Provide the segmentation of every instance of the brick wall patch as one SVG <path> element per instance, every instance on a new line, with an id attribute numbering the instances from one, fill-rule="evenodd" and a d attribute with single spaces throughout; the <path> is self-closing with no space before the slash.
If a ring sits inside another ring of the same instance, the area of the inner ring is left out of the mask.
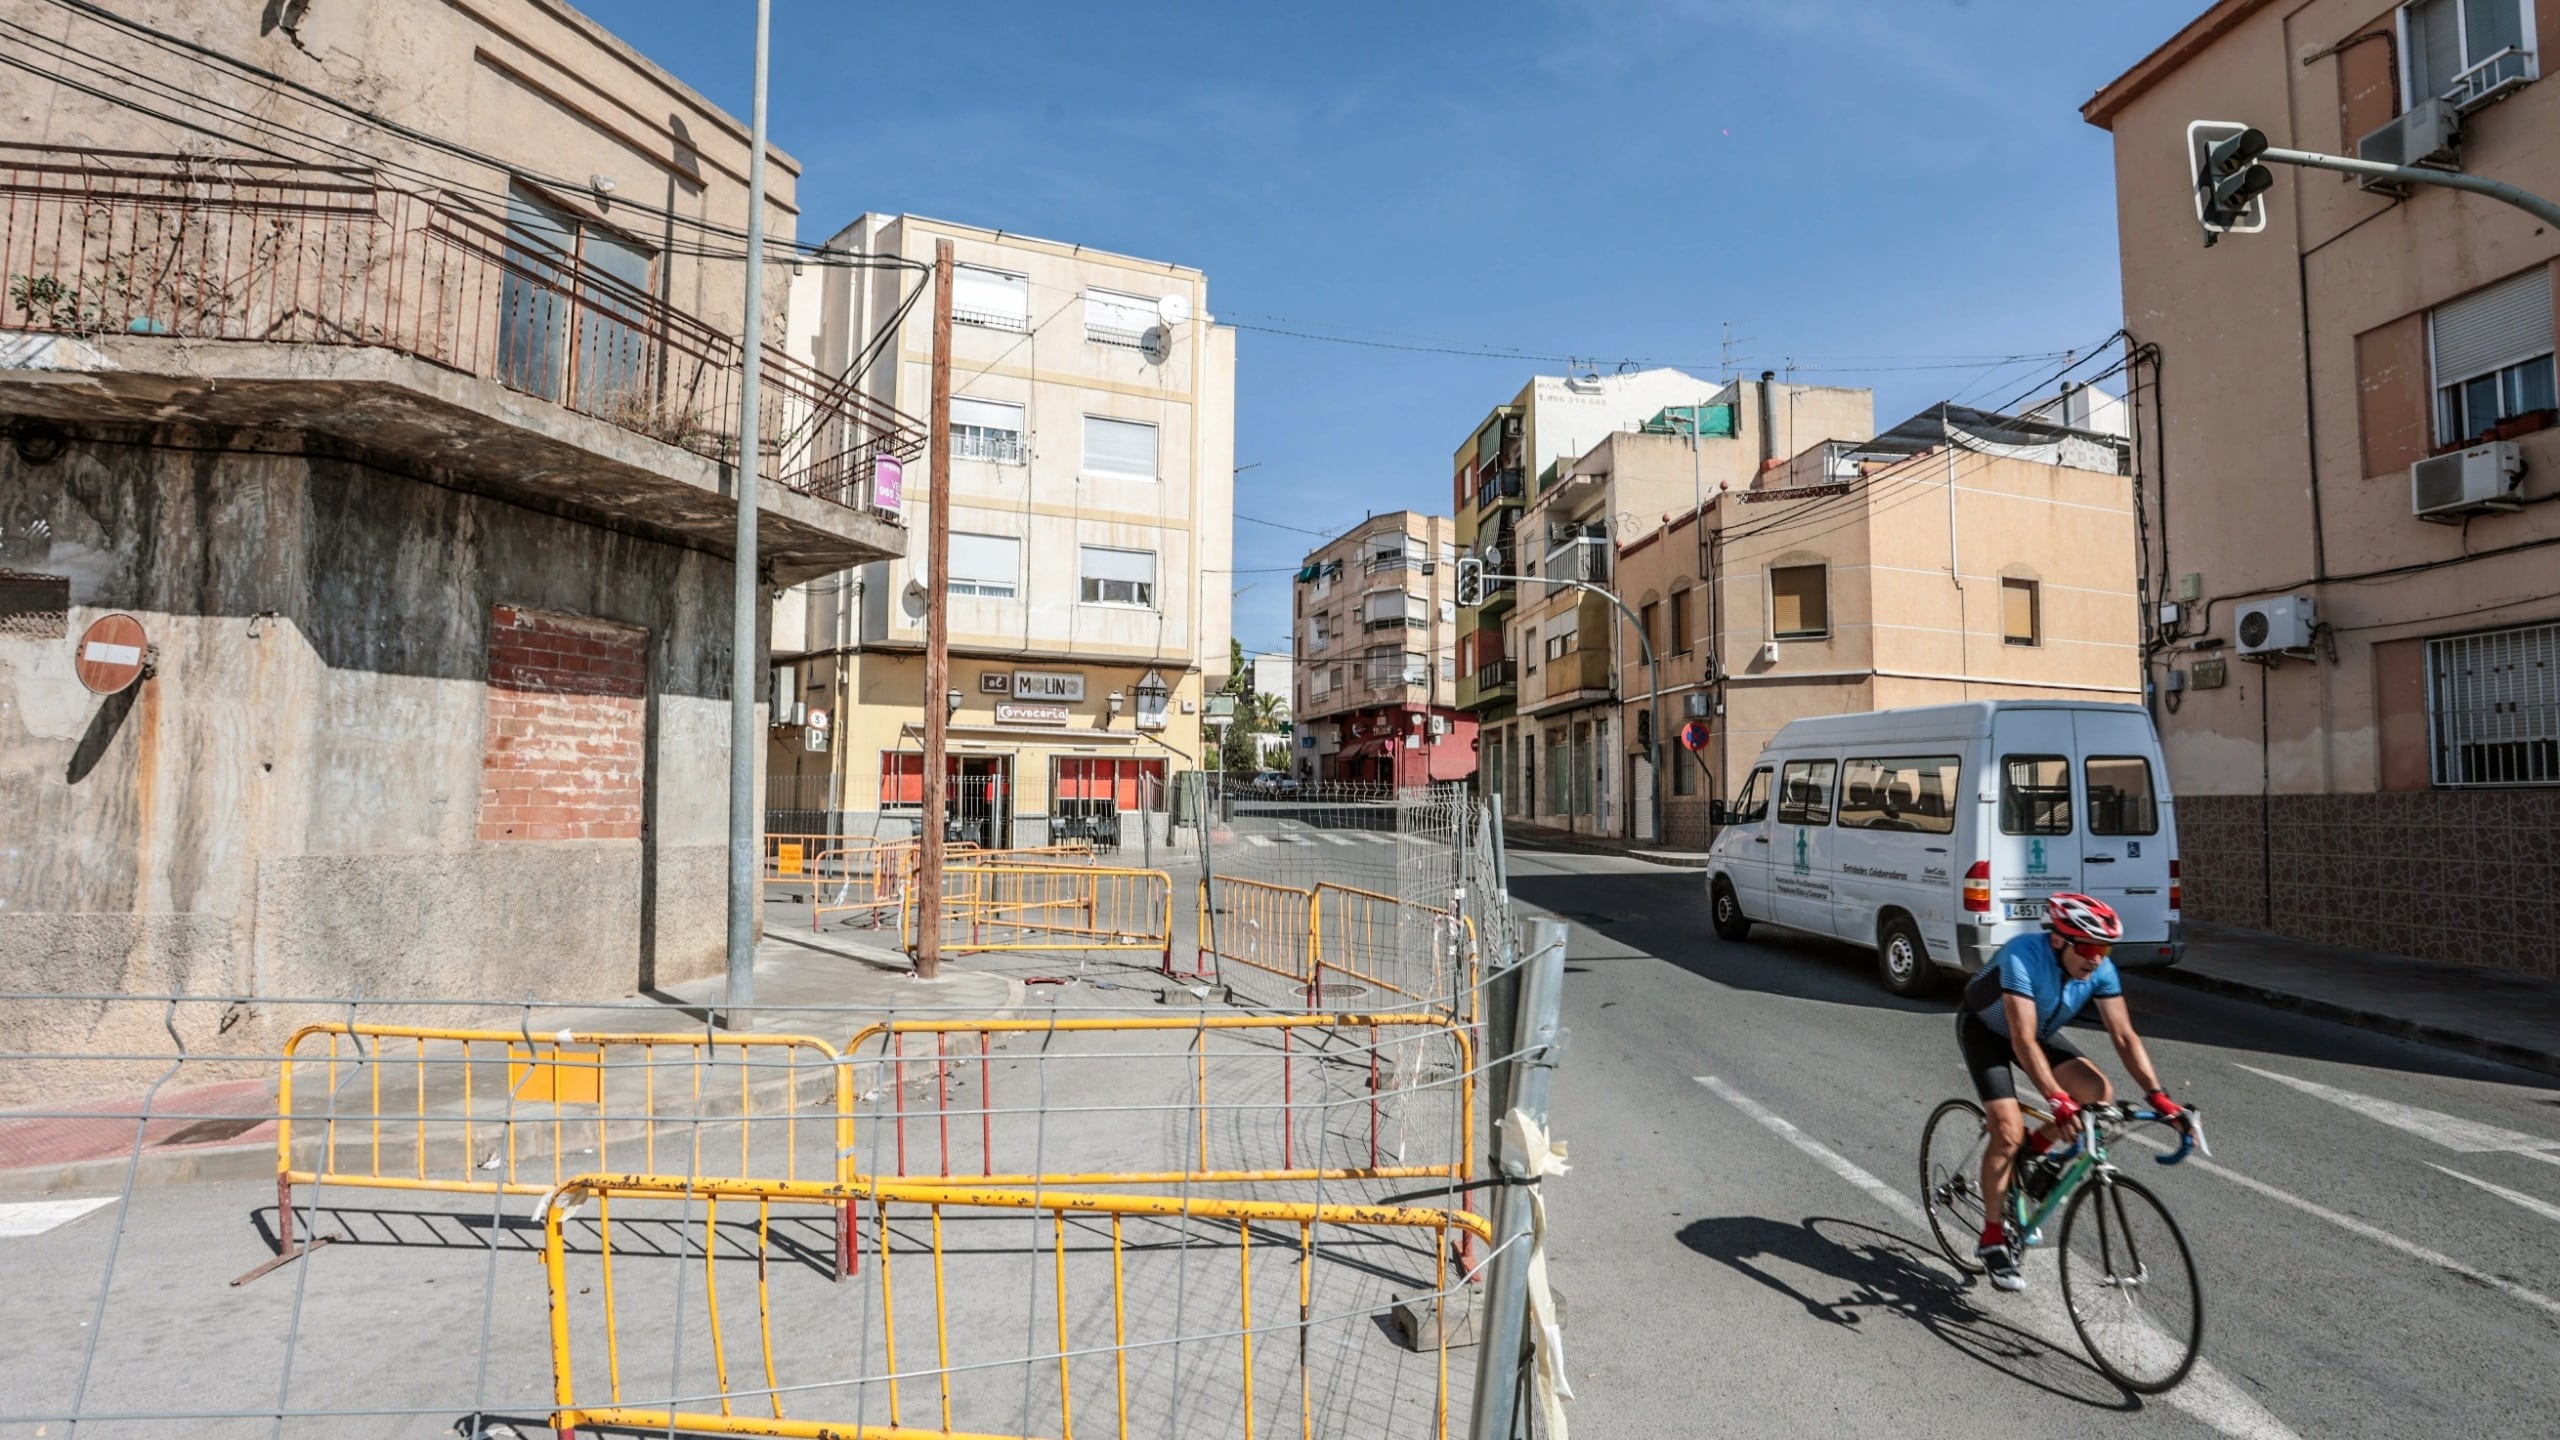
<path id="1" fill-rule="evenodd" d="M 647 631 L 599 620 L 498 605 L 492 611 L 489 638 L 479 837 L 485 840 L 634 839 L 640 835 L 646 715 Z"/>

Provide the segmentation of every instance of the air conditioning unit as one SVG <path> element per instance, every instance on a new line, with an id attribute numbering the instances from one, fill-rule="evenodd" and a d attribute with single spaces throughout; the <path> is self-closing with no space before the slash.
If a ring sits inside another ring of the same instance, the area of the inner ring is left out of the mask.
<path id="1" fill-rule="evenodd" d="M 2303 596 L 2285 596 L 2256 601 L 2236 608 L 2237 652 L 2243 656 L 2309 649 L 2312 645 L 2315 620 L 2313 600 Z"/>
<path id="2" fill-rule="evenodd" d="M 2511 441 L 2495 441 L 2418 461 L 2411 466 L 2413 515 L 2439 523 L 2455 523 L 2463 515 L 2482 510 L 2511 510 L 2517 508 L 2525 462 L 2517 445 Z"/>
<path id="3" fill-rule="evenodd" d="M 2440 98 L 2423 101 L 2358 141 L 2358 159 L 2398 166 L 2438 165 L 2451 168 L 2455 163 L 2460 129 L 2460 113 L 2451 102 Z M 2379 177 L 2363 177 L 2362 188 L 2397 190 L 2396 183 Z"/>
<path id="4" fill-rule="evenodd" d="M 1445 736 L 1451 733 L 1451 722 L 1448 717 L 1435 715 L 1429 718 L 1428 733 L 1434 736 Z"/>

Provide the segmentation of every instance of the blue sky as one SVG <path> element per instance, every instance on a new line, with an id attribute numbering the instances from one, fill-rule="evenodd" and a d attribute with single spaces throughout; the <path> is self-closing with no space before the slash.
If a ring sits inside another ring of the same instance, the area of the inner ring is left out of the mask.
<path id="1" fill-rule="evenodd" d="M 953 8 L 775 0 L 771 123 L 776 141 L 803 161 L 803 234 L 818 239 L 864 209 L 921 213 L 1201 266 L 1219 319 L 1400 344 L 1671 362 L 1714 374 L 1728 325 L 1744 369 L 1798 367 L 1807 382 L 1873 385 L 1882 425 L 1946 396 L 2001 403 L 2054 366 L 1978 360 L 2094 346 L 2120 321 L 2110 138 L 2079 120 L 2078 104 L 2204 8 L 2203 0 L 1572 0 L 1477 4 L 978 4 Z M 1239 516 L 1333 532 L 1376 510 L 1448 507 L 1448 454 L 1485 411 L 1550 364 L 1311 341 L 1246 330 L 1239 337 Z M 739 0 L 586 0 L 588 13 L 742 118 L 751 86 L 752 7 Z M 1286 648 L 1290 569 L 1318 537 L 1239 519 L 1236 630 L 1248 649 Z"/>

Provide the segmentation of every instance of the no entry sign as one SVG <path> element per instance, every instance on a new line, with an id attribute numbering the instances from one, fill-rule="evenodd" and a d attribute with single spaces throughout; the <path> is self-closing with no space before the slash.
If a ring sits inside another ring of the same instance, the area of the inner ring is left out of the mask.
<path id="1" fill-rule="evenodd" d="M 120 613 L 103 616 L 90 624 L 82 634 L 75 656 L 75 671 L 81 683 L 89 690 L 100 695 L 111 695 L 129 688 L 142 674 L 148 643 L 142 624 L 130 616 Z"/>

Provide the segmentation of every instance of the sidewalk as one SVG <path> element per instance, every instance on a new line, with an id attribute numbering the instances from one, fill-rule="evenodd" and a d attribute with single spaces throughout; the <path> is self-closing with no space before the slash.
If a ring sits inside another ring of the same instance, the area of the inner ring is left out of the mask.
<path id="1" fill-rule="evenodd" d="M 2345 947 L 2330 946 L 2209 922 L 2190 921 L 2185 926 L 2186 952 L 2180 965 L 2141 974 L 2551 1074 L 2560 1075 L 2560 981 Z"/>
<path id="2" fill-rule="evenodd" d="M 1523 850 L 1564 850 L 1618 855 L 1665 867 L 1706 869 L 1710 858 L 1704 849 L 1663 848 L 1648 841 L 1631 840 L 1623 837 L 1589 835 L 1515 821 L 1505 821 L 1504 834 L 1506 844 Z"/>
<path id="3" fill-rule="evenodd" d="M 121 1187 L 130 1167 L 138 1184 L 249 1178 L 273 1173 L 276 1163 L 277 1076 L 188 1085 L 182 1072 L 149 1097 L 152 1120 L 140 1122 L 141 1155 L 135 1162 L 143 1094 L 38 1107 L 38 1114 L 0 1114 L 0 1195 L 19 1196 Z M 1009 975 L 955 965 L 930 984 L 915 979 L 903 954 L 868 937 L 777 933 L 770 928 L 757 953 L 755 999 L 747 1023 L 719 1034 L 807 1035 L 840 1046 L 861 1026 L 889 1015 L 1000 1016 L 1024 1004 L 1024 983 Z M 547 1005 L 530 1014 L 492 1011 L 473 1020 L 447 1015 L 389 1016 L 389 1022 L 503 1030 L 527 1027 L 539 1044 L 560 1031 L 700 1034 L 724 997 L 725 977 L 712 975 L 618 1002 L 590 1007 Z M 410 1113 L 425 1086 L 423 1117 L 430 1123 L 463 1113 L 467 1083 L 479 1086 L 483 1105 L 508 1084 L 504 1061 L 475 1058 L 468 1064 L 436 1065 L 417 1079 L 406 1064 L 380 1066 L 378 1102 L 389 1112 Z M 296 1114 L 328 1106 L 327 1087 L 311 1083 L 317 1065 L 297 1065 Z M 366 1069 L 349 1061 L 340 1088 L 358 1084 Z M 617 1077 L 605 1104 L 617 1112 L 621 1080 Z M 781 1083 L 767 1077 L 754 1087 L 761 1093 Z M 204 1060 L 237 1068 L 220 1055 Z"/>

